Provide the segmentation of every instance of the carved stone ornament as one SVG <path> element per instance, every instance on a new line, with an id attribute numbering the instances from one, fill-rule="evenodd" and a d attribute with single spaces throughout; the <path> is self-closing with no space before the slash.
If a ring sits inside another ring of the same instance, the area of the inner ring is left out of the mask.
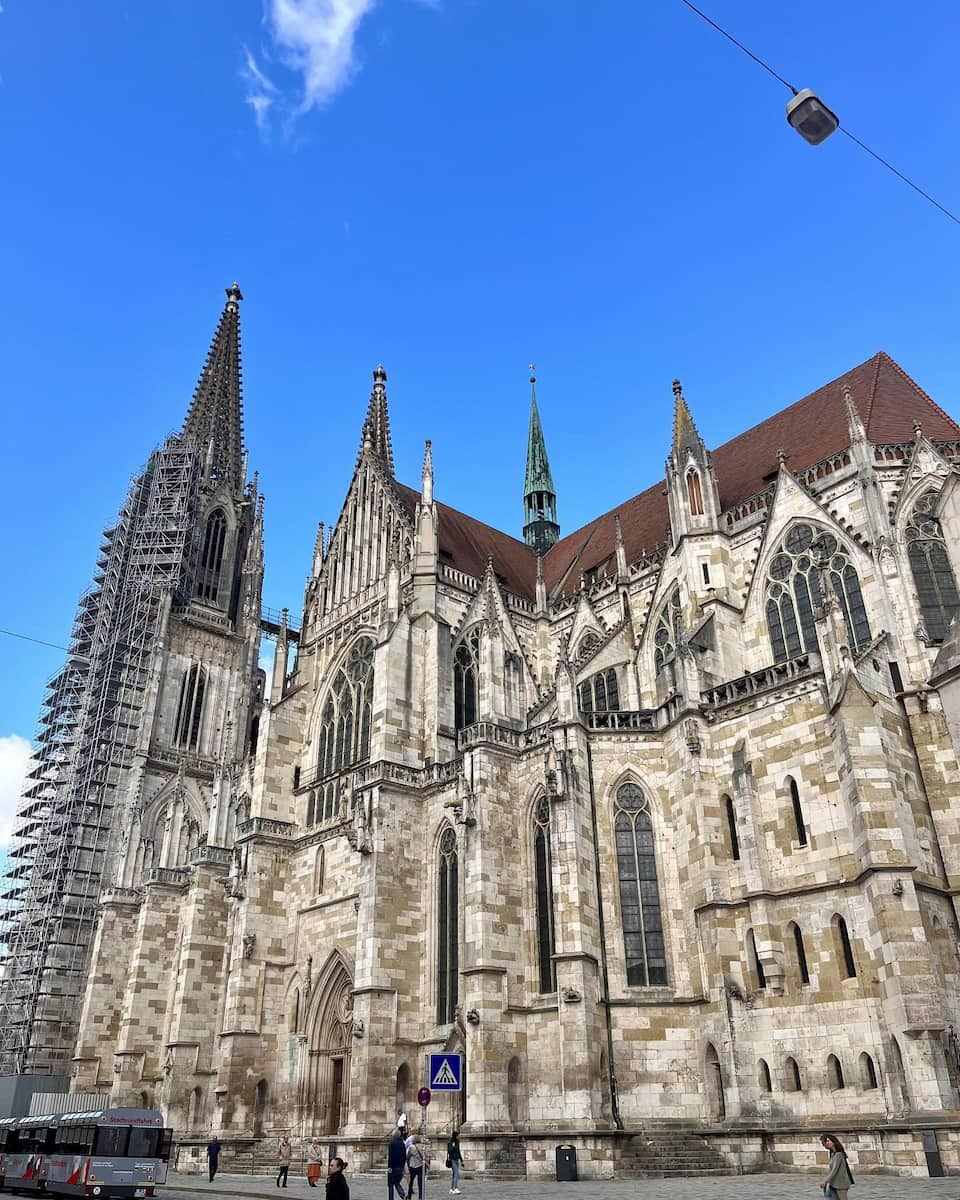
<path id="1" fill-rule="evenodd" d="M 226 898 L 231 899 L 242 900 L 246 897 L 241 878 L 232 875 L 220 880 Z"/>
<path id="2" fill-rule="evenodd" d="M 364 1024 L 362 1020 L 355 1020 L 352 1025 L 352 1034 L 355 1039 L 362 1039 L 364 1035 Z"/>
<path id="3" fill-rule="evenodd" d="M 480 1022 L 480 1014 L 478 1010 L 473 1008 L 466 1012 L 466 1018 L 467 1022 L 474 1025 L 478 1025 Z"/>
<path id="4" fill-rule="evenodd" d="M 696 721 L 692 719 L 687 719 L 684 723 L 684 735 L 688 751 L 693 755 L 699 755 L 701 751 L 701 741 L 699 728 Z"/>
<path id="5" fill-rule="evenodd" d="M 353 1010 L 353 998 L 350 990 L 345 990 L 341 994 L 337 1002 L 337 1019 L 343 1023 L 351 1021 Z"/>
<path id="6" fill-rule="evenodd" d="M 172 1072 L 174 1064 L 174 1060 L 172 1051 L 168 1049 L 165 1058 L 163 1068 L 164 1074 L 168 1075 Z"/>
<path id="7" fill-rule="evenodd" d="M 364 794 L 354 794 L 352 804 L 352 822 L 345 832 L 348 842 L 352 848 L 362 854 L 370 854 L 373 850 L 373 843 L 367 811 L 367 803 Z"/>
<path id="8" fill-rule="evenodd" d="M 547 796 L 552 800 L 561 800 L 567 795 L 567 774 L 566 751 L 556 749 L 552 742 L 548 745 L 544 760 L 544 784 Z"/>
<path id="9" fill-rule="evenodd" d="M 248 959 L 252 958 L 253 953 L 256 941 L 256 933 L 249 933 L 242 936 L 242 954 L 244 959 Z"/>
<path id="10" fill-rule="evenodd" d="M 561 989 L 561 996 L 564 1003 L 571 1004 L 581 1002 L 582 998 L 581 994 L 577 989 L 570 987 L 565 987 Z"/>
<path id="11" fill-rule="evenodd" d="M 453 809 L 454 818 L 457 823 L 467 826 L 475 826 L 477 822 L 477 795 L 468 782 L 465 772 L 461 769 L 456 776 L 456 786 L 457 802 Z"/>

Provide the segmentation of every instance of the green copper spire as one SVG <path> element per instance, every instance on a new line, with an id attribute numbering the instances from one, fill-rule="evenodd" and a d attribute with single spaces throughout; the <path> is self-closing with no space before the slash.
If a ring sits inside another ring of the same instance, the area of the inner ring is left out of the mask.
<path id="1" fill-rule="evenodd" d="M 543 555 L 559 538 L 560 531 L 557 519 L 556 495 L 550 469 L 536 398 L 536 379 L 531 363 L 531 404 L 524 490 L 525 523 L 523 532 L 526 543 Z"/>

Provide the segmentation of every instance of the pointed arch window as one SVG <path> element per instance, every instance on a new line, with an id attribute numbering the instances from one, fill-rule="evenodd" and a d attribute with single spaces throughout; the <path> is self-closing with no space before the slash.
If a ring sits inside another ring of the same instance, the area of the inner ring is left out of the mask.
<path id="1" fill-rule="evenodd" d="M 785 1062 L 787 1090 L 797 1092 L 802 1091 L 802 1080 L 800 1070 L 796 1060 L 792 1057 L 788 1057 Z"/>
<path id="2" fill-rule="evenodd" d="M 461 730 L 474 724 L 478 717 L 478 702 L 481 630 L 477 625 L 458 645 L 454 657 L 454 684 L 455 728 Z"/>
<path id="3" fill-rule="evenodd" d="M 198 594 L 200 598 L 213 604 L 217 603 L 220 586 L 220 578 L 223 560 L 227 529 L 226 517 L 222 509 L 218 508 L 210 512 L 205 526 L 201 549 Z"/>
<path id="4" fill-rule="evenodd" d="M 768 1093 L 773 1092 L 771 1074 L 767 1063 L 762 1057 L 759 1061 L 759 1072 L 760 1086 L 762 1091 Z"/>
<path id="5" fill-rule="evenodd" d="M 733 799 L 729 794 L 722 797 L 724 806 L 728 828 L 729 843 L 732 861 L 740 861 L 740 850 L 735 807 Z"/>
<path id="6" fill-rule="evenodd" d="M 686 477 L 688 500 L 691 515 L 703 515 L 704 511 L 700 474 L 692 467 L 687 473 Z"/>
<path id="7" fill-rule="evenodd" d="M 578 702 L 582 712 L 620 711 L 619 687 L 615 668 L 610 668 L 592 676 L 578 686 Z"/>
<path id="8" fill-rule="evenodd" d="M 908 555 L 924 624 L 931 643 L 939 643 L 943 641 L 951 619 L 960 607 L 960 597 L 947 553 L 945 541 L 940 523 L 935 514 L 936 493 L 930 490 L 917 501 L 906 529 Z"/>
<path id="9" fill-rule="evenodd" d="M 869 644 L 871 635 L 858 577 L 847 549 L 833 535 L 801 521 L 790 527 L 770 562 L 767 583 L 766 616 L 775 662 L 818 651 L 814 612 L 823 602 L 820 571 L 826 576 L 839 603 L 853 648 L 858 651 Z"/>
<path id="10" fill-rule="evenodd" d="M 681 606 L 679 588 L 675 587 L 661 610 L 657 620 L 654 636 L 654 654 L 655 670 L 658 676 L 675 657 L 680 640 L 681 626 Z"/>
<path id="11" fill-rule="evenodd" d="M 836 914 L 833 919 L 833 923 L 839 955 L 842 977 L 847 978 L 855 978 L 857 974 L 856 964 L 846 922 L 842 916 Z"/>
<path id="12" fill-rule="evenodd" d="M 667 982 L 665 946 L 657 872 L 653 829 L 647 799 L 640 787 L 629 782 L 619 788 L 616 795 L 614 824 L 627 978 L 629 986 L 665 986 Z"/>
<path id="13" fill-rule="evenodd" d="M 796 923 L 792 923 L 791 927 L 794 940 L 797 963 L 801 984 L 805 985 L 809 984 L 810 980 L 809 972 L 802 931 Z"/>
<path id="14" fill-rule="evenodd" d="M 175 744 L 185 749 L 195 750 L 199 748 L 206 683 L 206 673 L 203 667 L 195 663 L 189 668 L 182 681 L 176 720 L 174 739 Z"/>
<path id="15" fill-rule="evenodd" d="M 788 777 L 787 781 L 791 800 L 793 818 L 798 845 L 802 847 L 807 846 L 808 842 L 805 820 L 797 783 L 793 777 Z"/>
<path id="16" fill-rule="evenodd" d="M 369 751 L 374 675 L 374 645 L 370 638 L 361 638 L 353 646 L 343 667 L 337 672 L 323 710 L 318 745 L 318 771 L 321 778 L 340 771 L 369 757 Z M 328 815 L 329 797 L 325 788 L 323 810 L 325 820 Z M 317 816 L 320 808 L 318 799 Z"/>
<path id="17" fill-rule="evenodd" d="M 456 836 L 452 828 L 448 827 L 443 831 L 439 842 L 437 925 L 437 1023 L 443 1025 L 453 1022 L 458 999 L 459 954 L 458 929 L 458 861 Z"/>
<path id="18" fill-rule="evenodd" d="M 551 831 L 551 811 L 549 799 L 542 797 L 535 806 L 533 836 L 536 895 L 537 940 L 540 993 L 548 993 L 556 991 L 556 975 L 554 958 L 555 948 L 554 903 L 552 880 Z"/>

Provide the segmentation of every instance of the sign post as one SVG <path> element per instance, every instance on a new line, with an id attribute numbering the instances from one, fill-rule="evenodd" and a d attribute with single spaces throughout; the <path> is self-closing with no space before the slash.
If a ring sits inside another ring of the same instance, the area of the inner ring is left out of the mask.
<path id="1" fill-rule="evenodd" d="M 427 1130 L 427 1109 L 431 1100 L 431 1091 L 429 1087 L 422 1087 L 418 1090 L 417 1097 L 417 1101 L 421 1111 L 421 1117 L 420 1126 L 424 1136 L 426 1136 Z M 422 1192 L 421 1199 L 426 1187 L 427 1170 L 426 1151 L 424 1151 L 424 1157 L 423 1174 L 421 1178 L 421 1188 Z M 412 1191 L 412 1176 L 410 1184 Z"/>

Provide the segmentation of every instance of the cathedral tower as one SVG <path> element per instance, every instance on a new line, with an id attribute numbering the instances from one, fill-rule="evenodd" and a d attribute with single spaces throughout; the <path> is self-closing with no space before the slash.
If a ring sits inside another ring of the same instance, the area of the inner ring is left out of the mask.
<path id="1" fill-rule="evenodd" d="M 0 990 L 0 1072 L 59 1073 L 68 1068 L 75 1049 L 87 985 L 98 973 L 91 960 L 98 923 L 111 894 L 126 900 L 124 933 L 131 936 L 143 887 L 153 879 L 170 879 L 202 842 L 222 844 L 226 818 L 214 796 L 216 772 L 245 753 L 257 667 L 262 561 L 255 489 L 245 486 L 242 436 L 239 319 L 240 291 L 236 284 L 226 290 L 226 301 L 182 433 L 167 438 L 135 479 L 117 521 L 104 532 L 94 582 L 79 606 L 67 659 L 49 686 L 32 770 L 18 811 L 18 835 L 5 896 L 13 908 L 4 933 L 10 949 Z M 107 998 L 98 996 L 100 1021 L 111 1020 Z M 121 944 L 129 956 L 132 936 L 108 948 L 111 963 Z"/>
<path id="2" fill-rule="evenodd" d="M 559 539 L 560 532 L 557 516 L 557 499 L 552 478 L 537 405 L 535 388 L 536 378 L 531 374 L 531 405 L 524 491 L 525 522 L 523 532 L 525 542 L 539 554 L 545 554 Z"/>

